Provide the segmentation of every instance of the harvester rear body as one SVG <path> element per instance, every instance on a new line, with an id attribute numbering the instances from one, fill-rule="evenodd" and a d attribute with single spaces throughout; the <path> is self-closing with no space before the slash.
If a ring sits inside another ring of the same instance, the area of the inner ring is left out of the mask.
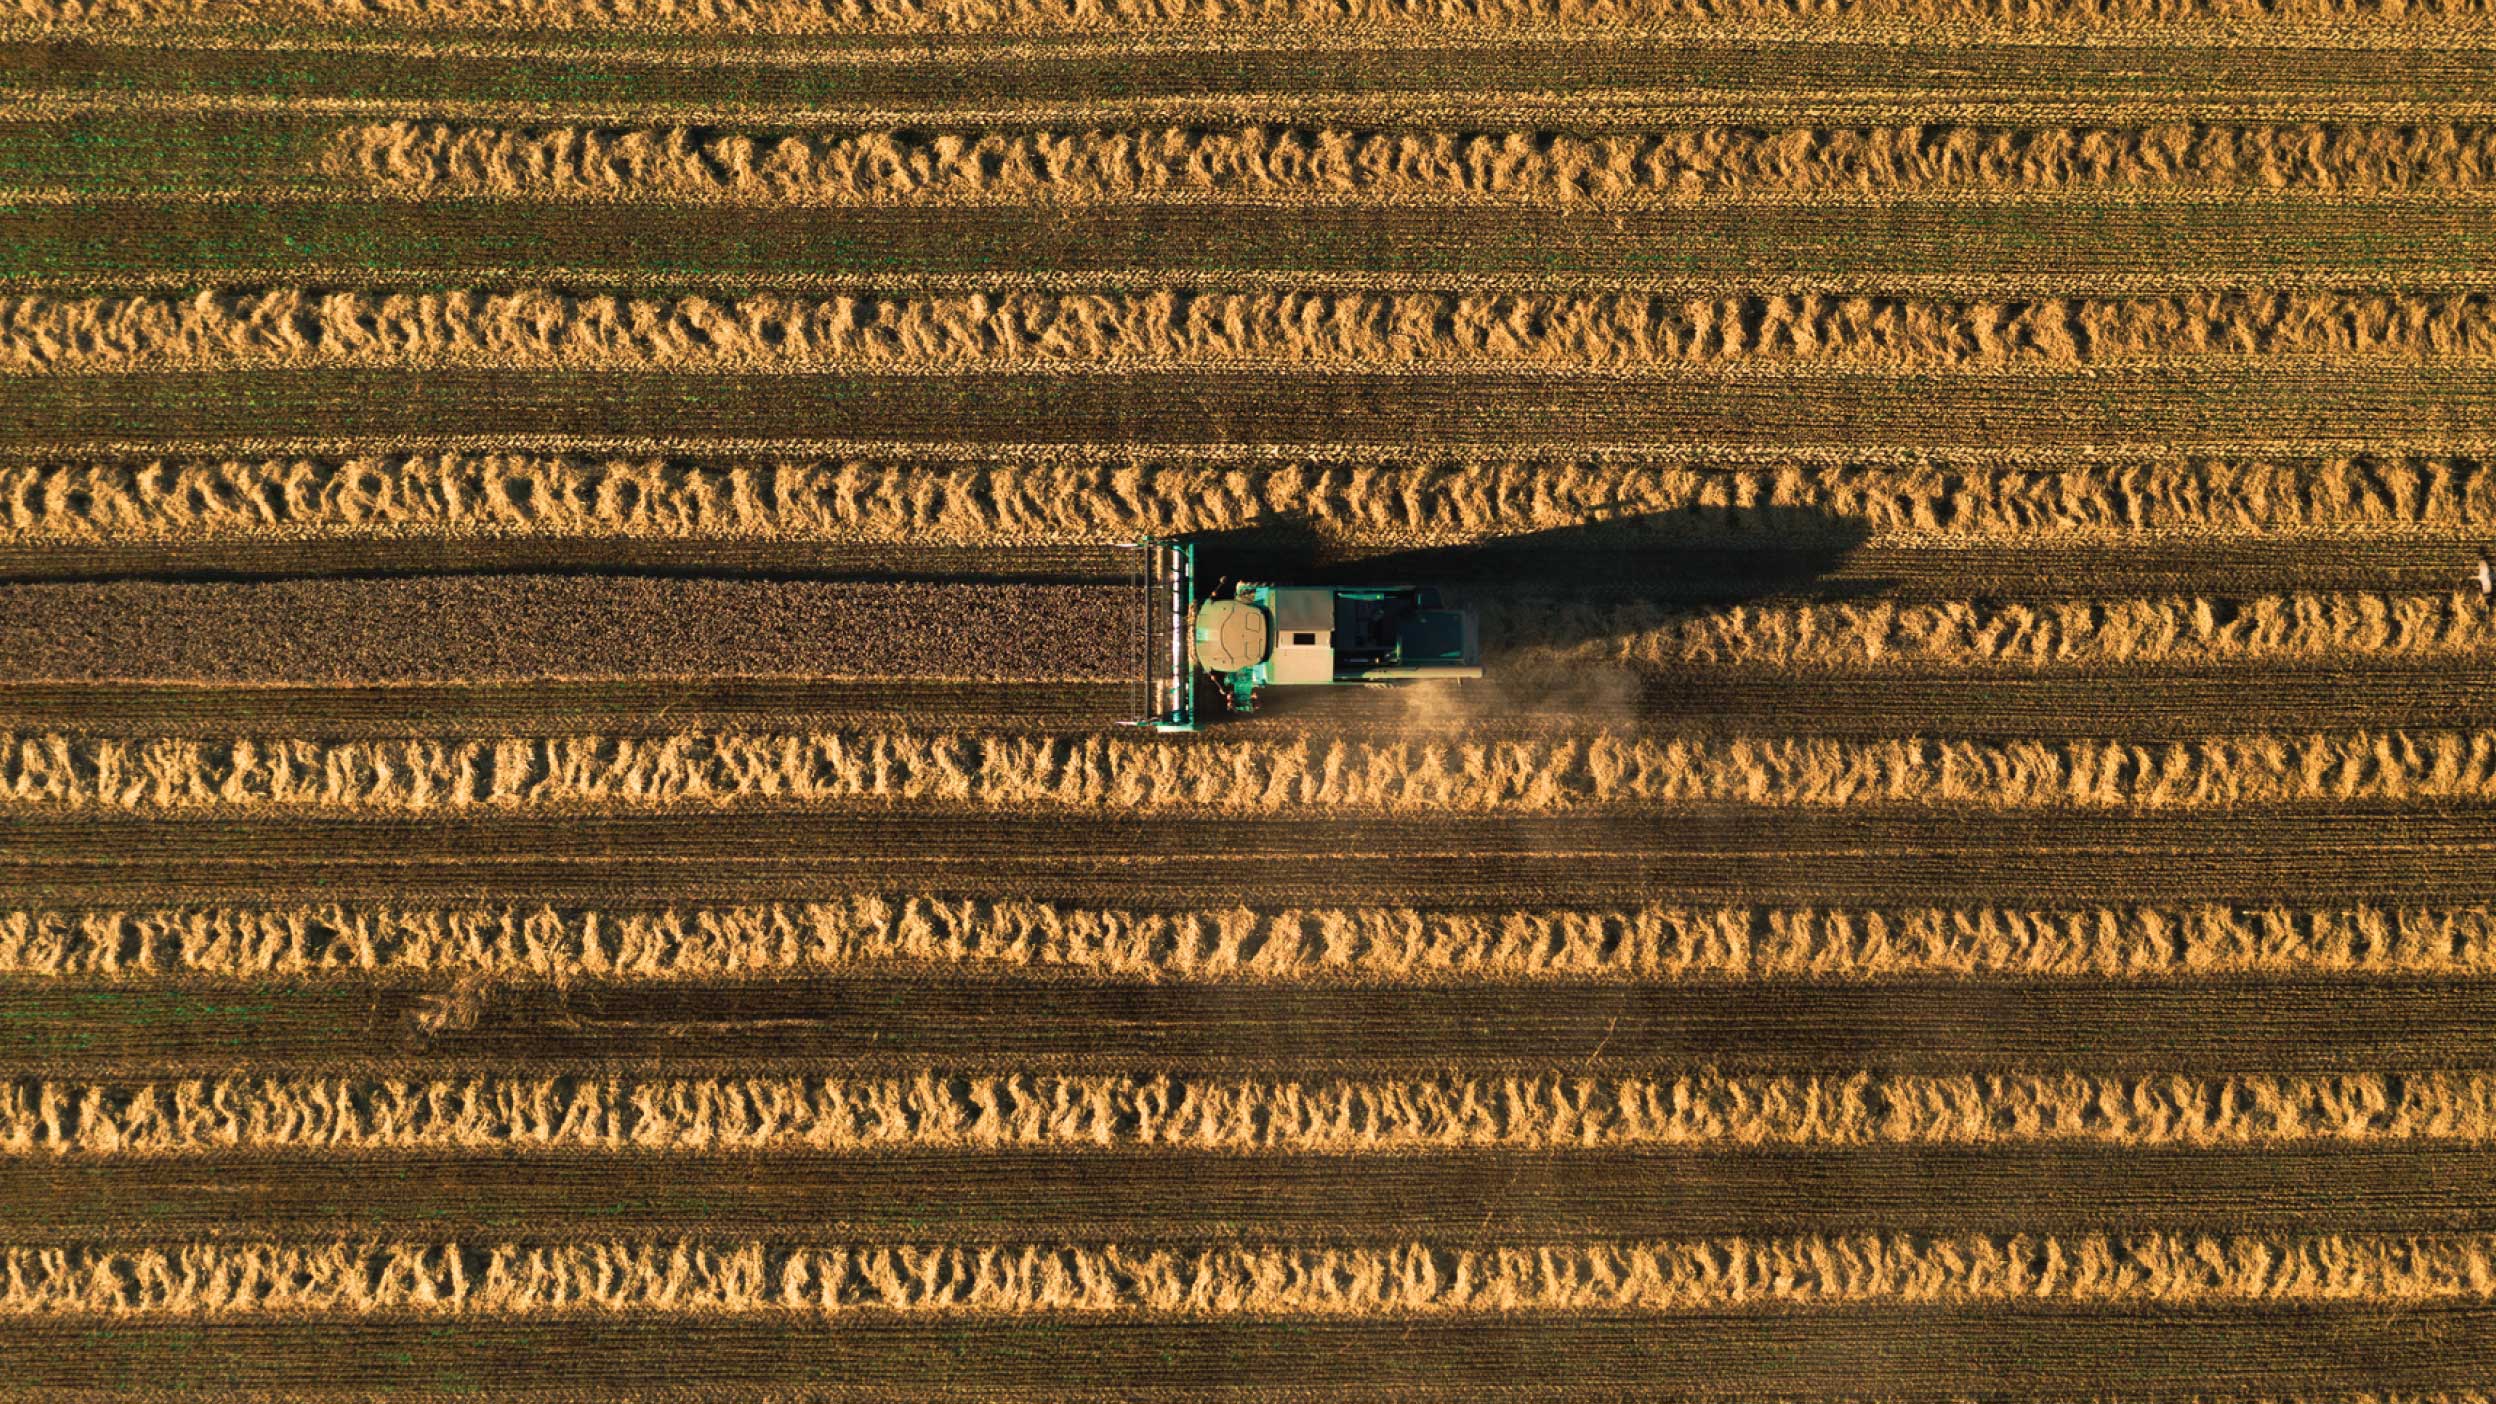
<path id="1" fill-rule="evenodd" d="M 1478 621 L 1472 609 L 1448 605 L 1435 588 L 1415 586 L 1289 586 L 1246 582 L 1208 599 L 1196 599 L 1193 547 L 1185 543 L 1154 543 L 1151 572 L 1162 599 L 1151 612 L 1168 637 L 1151 645 L 1148 673 L 1160 713 L 1147 721 L 1165 730 L 1195 729 L 1194 672 L 1199 669 L 1210 676 L 1236 712 L 1251 712 L 1266 687 L 1370 686 L 1481 678 Z"/>

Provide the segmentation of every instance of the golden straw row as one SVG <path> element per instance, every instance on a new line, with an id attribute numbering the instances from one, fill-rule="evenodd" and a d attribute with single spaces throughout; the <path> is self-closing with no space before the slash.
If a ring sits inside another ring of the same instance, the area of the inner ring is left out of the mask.
<path id="1" fill-rule="evenodd" d="M 1513 643 L 1491 647 L 1502 677 L 1575 676 L 1591 666 L 1667 672 L 1697 667 L 1771 667 L 1790 671 L 1902 668 L 2189 666 L 2295 662 L 2465 659 L 2496 653 L 2496 617 L 2475 590 L 2432 595 L 2308 594 L 2231 599 L 2177 596 L 2041 602 L 1883 600 L 1697 608 L 1489 598 L 1481 610 L 1486 635 Z"/>
<path id="2" fill-rule="evenodd" d="M 1402 907 L 1152 910 L 1076 907 L 1034 900 L 861 895 L 835 901 L 627 909 L 533 906 L 319 906 L 0 911 L 0 978 L 38 979 L 188 976 L 237 980 L 453 974 L 533 981 L 666 981 L 818 975 L 885 967 L 963 967 L 1151 980 L 1482 983 L 1579 980 L 1645 982 L 1963 978 L 2178 980 L 2251 976 L 2496 976 L 2496 913 L 2489 908 L 2101 907 L 2082 909 L 1676 907 L 1446 911 Z"/>
<path id="3" fill-rule="evenodd" d="M 342 1240 L 323 1243 L 211 1242 L 142 1246 L 0 1246 L 0 1317 L 327 1315 L 838 1315 L 856 1311 L 977 1316 L 1362 1317 L 1465 1314 L 1667 1313 L 1883 1305 L 2173 1306 L 2460 1305 L 2496 1301 L 2496 1236 L 2470 1234 L 2265 1236 L 2228 1234 L 1868 1234 L 1732 1237 L 1524 1246 L 1419 1244 L 1366 1247 L 1234 1244 L 1194 1248 L 1128 1248 L 1074 1244 L 785 1245 L 754 1241 L 600 1240 L 547 1243 Z"/>
<path id="4" fill-rule="evenodd" d="M 1074 736 L 882 732 L 749 733 L 390 740 L 99 738 L 49 734 L 0 737 L 0 810 L 188 814 L 701 810 L 907 802 L 964 807 L 1253 815 L 1320 809 L 1369 814 L 1566 813 L 1714 804 L 1827 809 L 1867 806 L 1945 806 L 1987 811 L 2062 809 L 2210 812 L 2249 805 L 2358 801 L 2423 805 L 2496 801 L 2496 729 L 2233 736 L 2170 742 L 1655 737 L 1610 733 L 1555 739 L 1404 741 L 1368 739 L 1210 740 L 1176 744 L 1121 733 Z"/>
<path id="5" fill-rule="evenodd" d="M 637 296 L 531 289 L 396 292 L 291 287 L 97 296 L 34 294 L 0 297 L 0 372 L 19 374 L 321 366 L 798 371 L 862 368 L 931 372 L 981 367 L 1286 366 L 1371 371 L 1401 367 L 1515 367 L 1587 372 L 1794 366 L 1899 370 L 2051 369 L 2181 358 L 2350 357 L 2406 363 L 2496 357 L 2496 293 L 2308 291 L 1987 299 L 1889 295 L 1175 290 Z"/>
<path id="6" fill-rule="evenodd" d="M 1851 26 L 2000 26 L 2122 33 L 2144 25 L 2179 24 L 2264 29 L 2323 26 L 2326 40 L 2342 27 L 2372 24 L 2419 32 L 2391 37 L 2420 45 L 2477 38 L 2492 14 L 2487 0 L 616 0 L 104 0 L 5 0 L 0 19 L 101 30 L 172 24 L 344 26 L 414 29 L 481 28 L 523 32 L 619 29 L 661 33 L 786 35 L 854 33 L 1220 31 L 1280 27 L 1356 32 L 1381 27 L 1445 30 L 1589 29 L 1601 35 L 1660 27 L 1735 31 L 1761 25 L 1843 38 Z"/>
<path id="7" fill-rule="evenodd" d="M 346 127 L 332 141 L 319 172 L 398 194 L 643 199 L 813 205 L 906 201 L 1089 202 L 1162 196 L 1640 204 L 1711 197 L 1909 194 L 1931 191 L 2460 191 L 2496 187 L 2496 127 L 2473 123 L 2172 123 L 2139 127 L 1926 125 L 1774 128 L 1711 126 L 1602 137 L 1531 131 L 1384 131 L 1326 127 L 1161 128 L 1043 132 L 746 132 L 684 127 L 511 126 L 401 120 Z"/>
<path id="8" fill-rule="evenodd" d="M 0 464 L 0 546 L 282 538 L 599 536 L 953 544 L 1102 542 L 1243 528 L 1286 513 L 1335 542 L 1375 545 L 1430 544 L 1596 525 L 1629 541 L 1841 545 L 1855 531 L 1882 538 L 2032 542 L 2041 537 L 2124 539 L 2142 533 L 2237 536 L 2467 534 L 2496 529 L 2496 473 L 2480 458 L 2385 456 L 2292 460 L 2186 458 L 2023 467 L 1951 462 L 1756 465 L 1584 458 L 1226 464 L 1129 456 L 1103 463 L 784 458 L 726 460 L 487 453 L 423 453 L 214 459 L 66 460 Z"/>
<path id="9" fill-rule="evenodd" d="M 1391 1155 L 1491 1149 L 1551 1151 L 2068 1143 L 2140 1148 L 2214 1148 L 2309 1144 L 2496 1144 L 2496 1074 L 2421 1070 L 2415 1073 L 2266 1076 L 2031 1074 L 1945 1075 L 1882 1074 L 1624 1077 L 1559 1074 L 1388 1080 L 1247 1081 L 1144 1076 L 1027 1074 L 855 1079 L 764 1076 L 672 1079 L 513 1075 L 423 1079 L 235 1076 L 150 1083 L 28 1081 L 0 1084 L 0 1155 L 158 1158 L 293 1152 L 373 1155 L 478 1152 L 852 1153 L 1037 1150 Z"/>

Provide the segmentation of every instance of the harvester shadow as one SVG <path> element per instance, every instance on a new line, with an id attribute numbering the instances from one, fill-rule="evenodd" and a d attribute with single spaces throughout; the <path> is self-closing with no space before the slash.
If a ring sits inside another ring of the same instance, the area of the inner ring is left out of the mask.
<path id="1" fill-rule="evenodd" d="M 1569 650 L 1622 638 L 1629 631 L 1771 600 L 1831 601 L 1877 594 L 1890 583 L 1864 573 L 1852 557 L 1870 533 L 1861 520 L 1806 508 L 1757 508 L 1621 514 L 1562 527 L 1456 545 L 1380 553 L 1345 552 L 1303 517 L 1272 517 L 1241 529 L 1196 537 L 1199 579 L 1222 591 L 1232 582 L 1440 586 L 1452 599 L 1482 607 L 1488 687 L 1466 685 L 1480 703 L 1572 708 L 1573 698 L 1518 695 L 1501 679 L 1500 656 L 1522 649 Z M 1605 712 L 1622 706 L 1641 714 L 1680 712 L 1689 700 L 1682 685 L 1649 678 L 1602 682 Z M 1277 688 L 1268 705 L 1277 717 L 1377 709 L 1385 705 L 1372 690 L 1318 689 L 1295 693 Z M 1533 637 L 1501 637 L 1501 628 L 1528 626 Z"/>
<path id="2" fill-rule="evenodd" d="M 1747 508 L 1737 514 L 1709 511 L 1622 514 L 1556 528 L 1456 545 L 1380 553 L 1344 552 L 1301 516 L 1276 516 L 1242 528 L 1195 537 L 1200 578 L 1319 584 L 1430 584 L 1461 591 L 1488 589 L 1537 597 L 1718 605 L 1779 596 L 1838 597 L 1864 593 L 1880 584 L 1838 575 L 1869 531 L 1861 521 L 1810 508 Z"/>

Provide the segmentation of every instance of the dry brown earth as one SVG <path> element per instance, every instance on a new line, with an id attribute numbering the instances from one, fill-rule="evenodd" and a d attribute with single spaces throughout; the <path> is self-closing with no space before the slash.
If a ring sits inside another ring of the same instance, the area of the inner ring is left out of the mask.
<path id="1" fill-rule="evenodd" d="M 929 680 L 1126 681 L 1138 676 L 1147 625 L 1133 587 L 1122 585 L 867 583 L 497 575 L 486 576 L 209 582 L 114 581 L 0 585 L 0 650 L 14 679 L 26 682 L 393 685 L 450 681 L 509 683 L 552 680 L 763 678 Z"/>

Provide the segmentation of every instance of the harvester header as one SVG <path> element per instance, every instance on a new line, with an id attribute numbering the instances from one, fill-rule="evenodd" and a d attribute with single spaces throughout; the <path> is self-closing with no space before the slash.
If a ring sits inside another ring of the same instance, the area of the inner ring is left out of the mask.
<path id="1" fill-rule="evenodd" d="M 1253 712 L 1264 687 L 1379 686 L 1481 678 L 1478 617 L 1471 609 L 1447 604 L 1435 587 L 1404 585 L 1282 585 L 1248 582 L 1201 599 L 1198 595 L 1195 546 L 1184 542 L 1149 542 L 1146 673 L 1155 711 L 1141 722 L 1167 732 L 1197 729 L 1197 673 L 1209 676 L 1235 713 Z"/>

